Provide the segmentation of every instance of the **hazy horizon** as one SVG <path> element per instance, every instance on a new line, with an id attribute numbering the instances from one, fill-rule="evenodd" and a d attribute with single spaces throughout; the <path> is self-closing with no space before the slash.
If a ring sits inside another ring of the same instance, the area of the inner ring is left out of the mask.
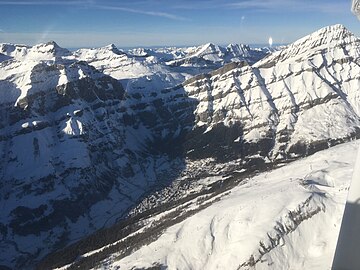
<path id="1" fill-rule="evenodd" d="M 56 41 L 60 46 L 68 48 L 93 47 L 98 47 L 113 43 L 120 48 L 135 47 L 192 46 L 211 42 L 217 44 L 241 43 L 248 44 L 266 44 L 271 36 L 275 44 L 285 44 L 290 43 L 327 25 L 342 24 L 356 35 L 360 36 L 359 21 L 350 13 L 351 1 L 343 0 L 316 1 L 274 0 L 236 0 L 232 1 L 218 0 L 181 1 L 149 0 L 120 1 L 108 0 L 70 0 L 60 1 L 38 0 L 4 1 L 0 0 L 0 6 L 2 13 L 0 20 L 0 43 L 14 43 L 32 45 L 51 40 Z"/>

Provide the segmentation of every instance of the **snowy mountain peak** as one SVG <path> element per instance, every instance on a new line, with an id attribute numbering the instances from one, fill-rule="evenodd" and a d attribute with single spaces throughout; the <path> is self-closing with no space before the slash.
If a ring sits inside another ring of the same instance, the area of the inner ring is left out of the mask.
<path id="1" fill-rule="evenodd" d="M 209 48 L 213 50 L 215 50 L 218 46 L 213 43 L 210 42 L 205 44 L 201 47 L 205 48 Z"/>
<path id="2" fill-rule="evenodd" d="M 124 52 L 120 50 L 113 44 L 110 44 L 106 46 L 105 45 L 104 49 L 108 50 L 114 53 L 119 55 L 124 54 Z"/>
<path id="3" fill-rule="evenodd" d="M 60 47 L 57 43 L 53 41 L 50 41 L 46 43 L 41 43 L 34 46 L 30 49 L 30 53 L 33 54 L 44 54 L 49 56 L 56 57 L 68 56 L 72 53 L 70 51 L 64 48 Z"/>
<path id="4" fill-rule="evenodd" d="M 106 46 L 105 47 L 105 48 L 112 49 L 117 49 L 117 46 L 116 48 L 115 44 L 112 43 Z"/>
<path id="5" fill-rule="evenodd" d="M 263 59 L 255 65 L 259 67 L 269 67 L 274 66 L 276 62 L 295 61 L 299 62 L 311 58 L 315 55 L 320 53 L 322 54 L 332 50 L 331 57 L 334 60 L 345 57 L 344 53 L 346 54 L 344 50 L 351 49 L 352 44 L 359 44 L 360 40 L 357 37 L 341 24 L 335 24 L 337 25 L 328 26 L 314 32 L 300 39 L 289 45 L 282 50 L 276 52 Z"/>
<path id="6" fill-rule="evenodd" d="M 357 40 L 357 39 L 347 28 L 340 24 L 336 24 L 336 25 L 329 26 L 322 28 L 319 30 L 296 41 L 293 45 L 300 45 L 306 43 L 304 44 L 312 46 L 317 45 L 317 46 L 324 45 L 328 45 L 331 43 L 342 44 L 352 42 Z"/>
<path id="7" fill-rule="evenodd" d="M 344 25 L 340 24 L 334 24 L 336 25 L 332 25 L 324 27 L 315 32 L 315 33 L 320 32 L 340 33 L 342 33 L 346 35 L 354 36 L 353 33 L 348 30 Z"/>
<path id="8" fill-rule="evenodd" d="M 60 47 L 55 41 L 50 41 L 46 43 L 42 43 L 32 46 L 32 47 L 24 45 L 12 44 L 5 44 L 7 43 L 0 44 L 0 53 L 13 58 L 16 60 L 24 61 L 22 60 L 31 61 L 56 60 L 54 59 L 72 55 L 70 51 L 64 48 Z"/>
<path id="9" fill-rule="evenodd" d="M 208 43 L 204 45 L 199 47 L 198 48 L 194 54 L 194 55 L 199 56 L 203 56 L 209 54 L 217 54 L 218 56 L 222 56 L 223 54 L 223 53 L 220 47 L 212 43 Z"/>
<path id="10" fill-rule="evenodd" d="M 61 48 L 55 41 L 51 40 L 45 43 L 46 46 L 51 46 L 59 48 Z"/>
<path id="11" fill-rule="evenodd" d="M 226 48 L 229 53 L 235 56 L 241 56 L 239 55 L 246 56 L 250 56 L 250 49 L 249 45 L 239 44 L 229 44 Z"/>
<path id="12" fill-rule="evenodd" d="M 235 44 L 231 43 L 227 45 L 227 47 L 230 51 L 231 48 L 231 50 L 240 49 L 250 49 L 249 45 L 243 44 Z"/>
<path id="13" fill-rule="evenodd" d="M 1 44 L 0 45 L 0 53 L 2 53 L 4 55 L 15 58 L 24 56 L 29 48 L 32 48 L 30 47 L 25 45 L 13 44 L 7 43 L 3 43 Z"/>

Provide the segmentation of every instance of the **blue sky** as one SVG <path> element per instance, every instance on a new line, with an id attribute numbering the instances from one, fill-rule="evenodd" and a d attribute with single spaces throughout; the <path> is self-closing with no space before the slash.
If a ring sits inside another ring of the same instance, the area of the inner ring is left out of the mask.
<path id="1" fill-rule="evenodd" d="M 350 11 L 351 0 L 174 0 L 133 0 L 129 1 L 101 0 L 0 0 L 0 42 L 22 43 L 30 45 L 51 40 L 55 40 L 59 45 L 69 48 L 86 47 L 96 47 L 113 43 L 120 47 L 175 45 L 194 45 L 212 42 L 221 45 L 231 43 L 265 44 L 271 35 L 275 43 L 289 43 L 324 26 L 339 23 L 343 24 L 356 35 L 360 37 L 360 23 Z"/>

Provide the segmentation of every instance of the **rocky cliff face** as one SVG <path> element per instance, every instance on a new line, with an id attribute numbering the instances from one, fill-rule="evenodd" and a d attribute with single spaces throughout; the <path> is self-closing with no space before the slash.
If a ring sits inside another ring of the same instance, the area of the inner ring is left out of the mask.
<path id="1" fill-rule="evenodd" d="M 135 214 L 159 204 L 185 196 L 191 186 L 196 191 L 196 181 L 204 176 L 228 174 L 237 169 L 257 168 L 261 165 L 278 160 L 304 156 L 359 135 L 359 40 L 340 25 L 322 29 L 267 57 L 253 65 L 241 60 L 228 64 L 219 69 L 193 77 L 174 87 L 176 83 L 191 76 L 183 74 L 184 66 L 172 67 L 159 64 L 154 56 L 142 56 L 138 59 L 110 46 L 97 50 L 79 50 L 73 54 L 52 42 L 31 47 L 2 44 L 0 52 L 8 58 L 0 62 L 0 157 L 1 189 L 0 237 L 3 243 L 0 247 L 0 265 L 27 267 L 46 254 L 104 227 L 109 226 L 130 213 Z M 206 50 L 196 50 L 197 57 L 206 59 L 217 47 L 209 45 Z M 125 80 L 124 73 L 143 68 L 147 70 Z M 226 52 L 241 50 L 232 46 Z M 139 206 L 135 206 L 146 196 Z"/>

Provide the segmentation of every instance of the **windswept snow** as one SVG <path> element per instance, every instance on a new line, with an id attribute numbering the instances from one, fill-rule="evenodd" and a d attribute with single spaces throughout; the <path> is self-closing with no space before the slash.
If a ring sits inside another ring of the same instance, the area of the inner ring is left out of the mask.
<path id="1" fill-rule="evenodd" d="M 256 264 L 256 269 L 304 269 L 321 270 L 330 269 L 335 248 L 339 228 L 359 142 L 351 142 L 317 153 L 310 157 L 295 162 L 272 171 L 260 174 L 232 190 L 230 194 L 182 222 L 169 228 L 155 241 L 144 246 L 127 257 L 117 261 L 115 253 L 103 266 L 104 269 L 122 269 L 145 268 L 158 265 L 173 269 L 252 269 L 251 264 Z"/>

